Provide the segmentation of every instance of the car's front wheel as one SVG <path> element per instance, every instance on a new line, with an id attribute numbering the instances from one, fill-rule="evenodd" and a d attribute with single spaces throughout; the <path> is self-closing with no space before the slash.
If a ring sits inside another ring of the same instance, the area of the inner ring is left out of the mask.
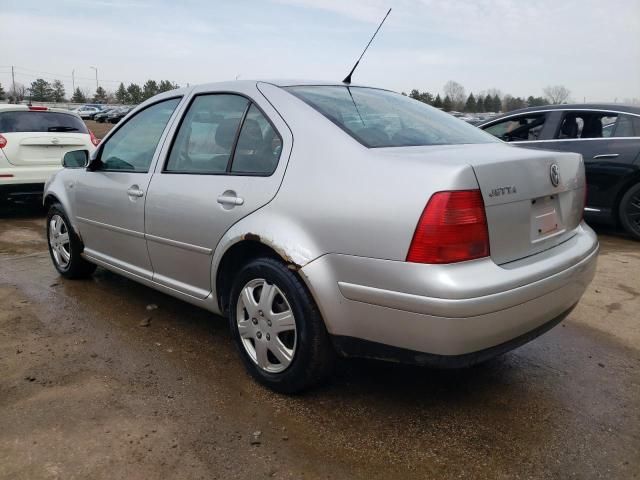
<path id="1" fill-rule="evenodd" d="M 619 210 L 621 223 L 627 232 L 633 236 L 636 240 L 640 240 L 640 182 L 630 188 L 624 195 L 621 200 Z"/>
<path id="2" fill-rule="evenodd" d="M 244 364 L 252 376 L 265 386 L 282 393 L 294 393 L 310 387 L 322 381 L 330 371 L 333 364 L 334 354 L 324 323 L 313 299 L 300 279 L 281 262 L 271 258 L 260 258 L 249 263 L 236 275 L 230 297 L 230 327 Z"/>
<path id="3" fill-rule="evenodd" d="M 55 268 L 61 275 L 67 278 L 83 278 L 92 274 L 96 270 L 96 265 L 85 260 L 81 255 L 82 245 L 80 240 L 71 227 L 68 218 L 60 204 L 56 203 L 50 207 L 47 217 L 47 238 L 50 255 Z"/>

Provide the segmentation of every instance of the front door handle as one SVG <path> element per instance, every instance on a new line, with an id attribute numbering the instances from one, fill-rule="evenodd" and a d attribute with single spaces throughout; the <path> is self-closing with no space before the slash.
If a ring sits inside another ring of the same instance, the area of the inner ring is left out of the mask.
<path id="1" fill-rule="evenodd" d="M 140 189 L 137 185 L 133 185 L 135 186 L 131 186 L 127 191 L 127 194 L 131 197 L 143 197 L 144 195 L 144 191 Z"/>
<path id="2" fill-rule="evenodd" d="M 593 159 L 602 159 L 615 158 L 619 156 L 620 155 L 616 153 L 613 153 L 609 154 L 598 154 L 594 156 L 593 155 Z"/>

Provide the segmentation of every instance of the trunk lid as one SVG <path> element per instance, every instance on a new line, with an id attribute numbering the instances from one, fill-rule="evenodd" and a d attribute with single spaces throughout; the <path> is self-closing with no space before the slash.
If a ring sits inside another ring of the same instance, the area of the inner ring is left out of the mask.
<path id="1" fill-rule="evenodd" d="M 583 161 L 580 154 L 544 151 L 511 147 L 493 150 L 491 157 L 484 156 L 471 162 L 485 203 L 492 259 L 499 265 L 544 251 L 567 240 L 575 234 L 575 230 L 581 221 L 585 195 L 585 178 Z"/>
<path id="2" fill-rule="evenodd" d="M 16 166 L 37 166 L 60 165 L 64 154 L 69 151 L 86 148 L 90 140 L 90 136 L 86 134 L 56 133 L 41 133 L 37 132 L 29 133 L 26 132 L 22 133 L 4 133 L 3 135 L 7 140 L 7 145 L 3 150 L 9 163 Z"/>
<path id="3" fill-rule="evenodd" d="M 425 178 L 436 182 L 430 171 L 435 171 L 435 165 L 464 166 L 471 168 L 480 189 L 485 206 L 490 246 L 490 256 L 495 263 L 501 265 L 544 251 L 567 240 L 573 236 L 582 219 L 585 194 L 585 177 L 582 156 L 574 153 L 544 151 L 511 146 L 503 143 L 410 147 L 383 149 L 385 154 L 414 159 L 420 159 L 425 162 Z M 456 189 L 445 178 L 435 191 Z M 557 185 L 552 182 L 551 171 L 553 165 L 554 175 Z"/>

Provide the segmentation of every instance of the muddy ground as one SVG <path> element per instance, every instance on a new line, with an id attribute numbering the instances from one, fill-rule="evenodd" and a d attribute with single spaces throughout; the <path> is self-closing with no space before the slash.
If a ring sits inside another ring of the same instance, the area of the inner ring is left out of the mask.
<path id="1" fill-rule="evenodd" d="M 526 478 L 640 478 L 640 245 L 616 233 L 600 231 L 602 247 L 597 276 L 580 304 L 566 321 L 534 342 L 483 365 L 460 371 L 439 371 L 368 361 L 342 361 L 330 383 L 304 395 L 286 398 L 259 387 L 244 373 L 223 319 L 101 269 L 90 281 L 63 281 L 51 266 L 44 238 L 43 213 L 36 208 L 11 208 L 0 215 L 0 478 L 14 479 L 291 478 L 323 479 Z"/>

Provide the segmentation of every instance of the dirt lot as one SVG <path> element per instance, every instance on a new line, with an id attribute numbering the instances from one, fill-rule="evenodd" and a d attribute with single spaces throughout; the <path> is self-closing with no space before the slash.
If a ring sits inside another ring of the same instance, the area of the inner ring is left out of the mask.
<path id="1" fill-rule="evenodd" d="M 105 122 L 106 123 L 99 123 L 95 121 L 91 120 L 85 120 L 85 123 L 87 126 L 94 134 L 97 138 L 101 139 L 116 125 Z"/>
<path id="2" fill-rule="evenodd" d="M 581 303 L 565 322 L 534 342 L 489 363 L 468 370 L 443 372 L 367 361 L 342 362 L 330 384 L 300 397 L 283 397 L 260 388 L 244 374 L 223 319 L 100 269 L 90 281 L 61 280 L 50 264 L 44 239 L 42 213 L 37 209 L 9 209 L 0 216 L 0 478 L 128 478 L 247 478 L 369 479 L 458 478 L 640 478 L 640 244 L 601 231 L 602 250 L 596 279 Z"/>

